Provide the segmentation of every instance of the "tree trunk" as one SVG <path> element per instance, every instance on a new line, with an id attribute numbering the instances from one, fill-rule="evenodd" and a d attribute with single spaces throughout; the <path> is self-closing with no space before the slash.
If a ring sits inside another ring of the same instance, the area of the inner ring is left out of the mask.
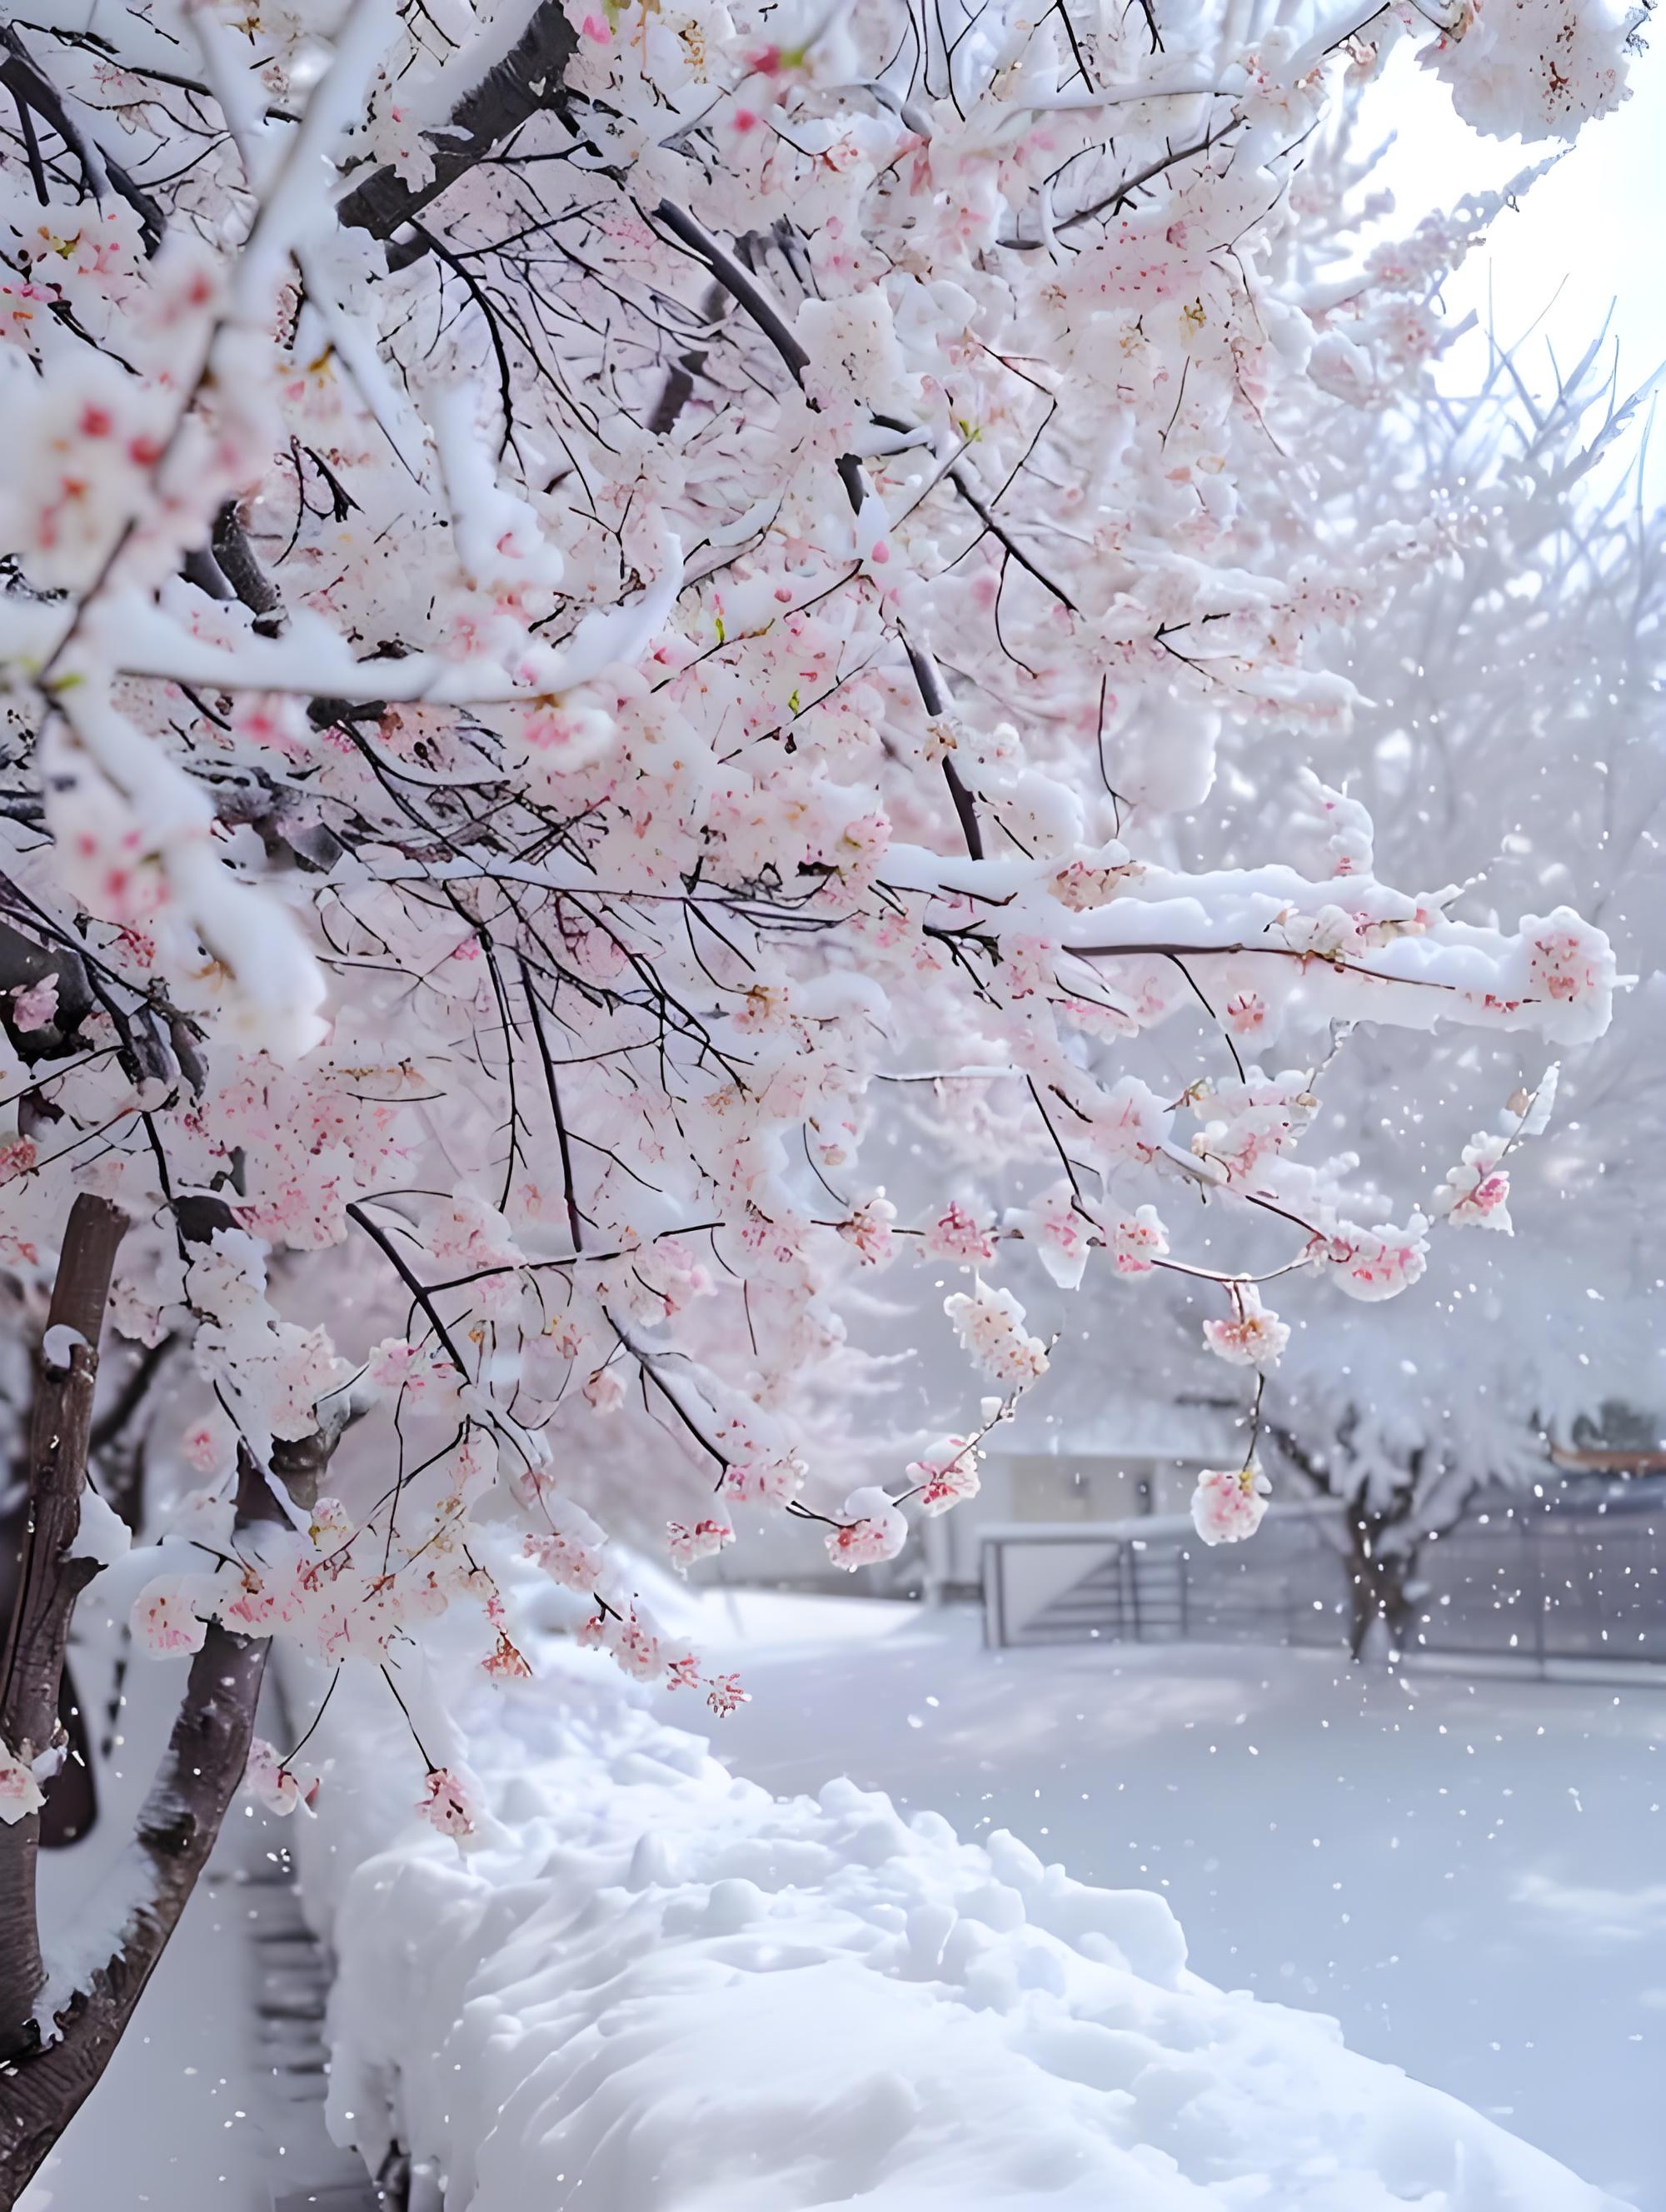
<path id="1" fill-rule="evenodd" d="M 47 1850 L 64 1847 L 83 1838 L 94 1825 L 97 1815 L 97 1790 L 93 1765 L 90 1735 L 70 1666 L 66 1660 L 61 1680 L 58 1717 L 66 1741 L 64 1761 L 45 1790 L 45 1803 L 40 1811 L 40 1847 Z"/>
<path id="2" fill-rule="evenodd" d="M 12 2205 L 101 2075 L 197 1882 L 244 1771 L 270 1641 L 236 1634 L 211 1620 L 192 1667 L 167 1747 L 137 1820 L 132 1849 L 147 1874 L 136 1901 L 130 1868 L 123 1869 L 122 1915 L 99 1935 L 102 1962 L 69 1987 L 47 1990 L 35 1908 L 34 1877 L 39 1820 L 0 1826 L 0 2212 Z M 31 1500 L 19 1593 L 6 1659 L 6 1741 L 45 1745 L 56 1722 L 65 1641 L 75 1597 L 95 1570 L 63 1556 L 76 1531 L 88 1437 L 98 1335 L 125 1218 L 99 1200 L 79 1197 L 70 1212 L 48 1323 L 76 1330 L 64 1369 L 43 1362 L 31 1434 Z M 245 1449 L 240 1452 L 237 1524 L 282 1516 L 264 1474 Z M 198 1198 L 176 1204 L 175 1222 L 187 1241 L 205 1239 L 231 1219 L 220 1200 Z M 337 1431 L 331 1431 L 306 1468 L 315 1486 Z"/>
<path id="3" fill-rule="evenodd" d="M 1389 1516 L 1366 1512 L 1356 1506 L 1350 1510 L 1348 1567 L 1350 1595 L 1350 1656 L 1356 1662 L 1380 1655 L 1391 1661 L 1402 1655 L 1414 1622 L 1414 1607 L 1407 1595 L 1407 1585 L 1414 1577 L 1417 1562 L 1416 1551 L 1386 1548 L 1383 1540 L 1393 1523 Z"/>
<path id="4" fill-rule="evenodd" d="M 194 1660 L 167 1749 L 137 1820 L 134 1845 L 149 1867 L 150 1892 L 122 1924 L 110 1928 L 108 1959 L 58 2012 L 58 2039 L 21 2055 L 0 2071 L 0 2207 L 10 2208 L 101 2075 L 201 1872 L 244 1771 L 269 1641 L 235 1635 L 216 1622 Z"/>
<path id="5" fill-rule="evenodd" d="M 28 1447 L 29 1500 L 19 1562 L 16 1595 L 0 1676 L 0 1739 L 26 1762 L 48 1751 L 58 1735 L 65 1649 L 75 1598 L 96 1571 L 92 1562 L 65 1557 L 77 1534 L 101 1328 L 116 1254 L 127 1225 L 126 1215 L 105 1200 L 83 1194 L 74 1200 L 65 1229 L 48 1317 L 48 1334 L 38 1375 Z M 32 2015 L 45 1979 L 34 1898 L 40 1819 L 37 1814 L 0 1826 L 0 2058 L 27 2049 L 35 2035 Z"/>

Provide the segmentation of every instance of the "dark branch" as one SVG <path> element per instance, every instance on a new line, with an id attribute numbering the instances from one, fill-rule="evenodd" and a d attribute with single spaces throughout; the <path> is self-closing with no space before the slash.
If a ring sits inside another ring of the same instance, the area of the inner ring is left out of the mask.
<path id="1" fill-rule="evenodd" d="M 155 254 L 165 232 L 165 219 L 158 204 L 115 158 L 90 144 L 70 115 L 59 93 L 33 58 L 15 26 L 0 25 L 0 46 L 5 50 L 5 58 L 0 62 L 0 78 L 21 107 L 33 110 L 58 136 L 79 164 L 88 189 L 98 199 L 102 178 L 134 209 L 140 220 L 142 239 L 147 255 Z"/>
<path id="2" fill-rule="evenodd" d="M 74 1200 L 66 1226 L 47 1319 L 52 1358 L 43 1355 L 37 1380 L 29 1443 L 30 1500 L 18 1569 L 17 1589 L 0 1678 L 0 1741 L 26 1763 L 50 1751 L 57 1739 L 65 1650 L 76 1597 L 97 1570 L 93 1561 L 68 1557 L 78 1533 L 101 1330 L 117 1251 L 127 1228 L 126 1214 L 103 1200 L 83 1193 Z M 0 2057 L 26 2050 L 33 2034 L 33 2013 L 45 1979 L 34 1894 L 40 1824 L 38 1812 L 0 1826 Z"/>
<path id="3" fill-rule="evenodd" d="M 457 105 L 447 130 L 431 137 L 435 175 L 420 189 L 406 184 L 390 166 L 375 170 L 344 198 L 337 210 L 341 222 L 386 240 L 538 112 L 552 106 L 578 40 L 559 0 L 541 0 L 520 40 Z M 419 258 L 419 242 L 401 258 Z"/>

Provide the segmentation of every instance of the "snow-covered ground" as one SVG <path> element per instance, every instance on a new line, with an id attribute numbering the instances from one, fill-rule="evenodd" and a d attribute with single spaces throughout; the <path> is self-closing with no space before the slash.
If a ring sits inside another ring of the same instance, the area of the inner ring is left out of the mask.
<path id="1" fill-rule="evenodd" d="M 814 1787 L 830 1772 L 891 1793 L 902 1810 L 939 1809 L 967 1837 L 1006 1826 L 1083 1882 L 1152 1884 L 1173 1901 L 1195 1970 L 1210 1980 L 1337 2016 L 1351 2045 L 1444 2088 L 1646 2212 L 1666 2212 L 1666 2101 L 1659 2094 L 1666 2021 L 1666 1686 L 1355 1674 L 1323 1655 L 1242 1648 L 1091 1646 L 988 1654 L 970 1614 L 897 1607 L 826 1616 L 827 1639 L 800 1613 L 793 1644 L 775 1641 L 787 1601 L 749 1599 L 722 1614 L 754 1701 L 714 1734 L 715 1749 L 734 1770 L 781 1792 Z"/>
<path id="2" fill-rule="evenodd" d="M 460 2212 L 784 2212 L 860 2199 L 878 2212 L 1038 2212 L 1043 2203 L 1159 2212 L 1277 2205 L 1280 2212 L 1616 2212 L 1619 2203 L 1450 2096 L 1349 2051 L 1315 2005 L 1355 1874 L 1373 1874 L 1379 1808 L 1383 1851 L 1443 1849 L 1444 1796 L 1474 1797 L 1431 1716 L 1432 1743 L 1397 1778 L 1340 1784 L 1359 1802 L 1355 1842 L 1313 1814 L 1372 1731 L 1343 1724 L 1369 1692 L 1274 1655 L 1187 1653 L 1168 1667 L 1091 1650 L 1002 1663 L 977 1651 L 964 1618 L 831 1602 L 707 1600 L 698 1632 L 748 1667 L 757 1703 L 723 1738 L 733 1783 L 682 1728 L 660 1726 L 601 1659 L 572 1649 L 552 1607 L 530 1639 L 542 1681 L 494 1692 L 474 1664 L 441 1672 L 468 1738 L 480 1831 L 466 1853 L 397 1810 L 411 1763 L 366 1680 L 342 1686 L 331 1714 L 355 1747 L 298 1836 L 308 1898 L 333 1933 L 342 1969 L 332 2002 L 331 2117 L 372 2160 L 404 2141 Z M 1189 1850 L 1206 1929 L 1194 1960 L 1237 1996 L 1183 1971 L 1181 1933 L 1160 1893 Z M 1398 1913 L 1420 1942 L 1428 1905 L 1413 1885 L 1384 1896 L 1371 1958 L 1399 1946 Z M 1455 2038 L 1408 2050 L 1398 2004 L 1371 2028 L 1415 2074 L 1438 2078 Z M 1608 2179 L 1636 2184 L 1639 2144 L 1586 2131 L 1575 2148 Z M 1490 1972 L 1481 1940 L 1448 1946 L 1445 2010 Z M 1281 1973 L 1253 1996 L 1249 1950 L 1270 1936 Z M 1426 1874 L 1455 1932 L 1464 1899 Z M 1195 1776 L 1237 1769 L 1206 1806 Z M 1411 1705 L 1378 1732 L 1408 1734 Z"/>
<path id="3" fill-rule="evenodd" d="M 269 2208 L 247 2054 L 249 2034 L 245 1952 L 237 1892 L 217 1881 L 199 1888 L 143 2001 L 136 2022 L 88 2103 L 19 2203 L 22 2212 L 255 2212 Z"/>
<path id="4" fill-rule="evenodd" d="M 853 1601 L 740 1595 L 703 1603 L 703 1640 L 744 1668 L 754 1702 L 710 1734 L 726 1764 L 777 1792 L 817 1790 L 835 1774 L 890 1793 L 902 1813 L 939 1809 L 968 1840 L 1005 1826 L 1085 1884 L 1156 1887 L 1174 1903 L 1195 1970 L 1209 1981 L 1338 2016 L 1351 2045 L 1451 2093 L 1644 2212 L 1666 2212 L 1666 2130 L 1657 2081 L 1666 2013 L 1666 1872 L 1658 1861 L 1666 1689 L 1349 1674 L 1321 1655 L 1192 1647 L 984 1653 L 970 1615 Z M 196 1899 L 121 2056 L 24 2203 L 27 2212 L 74 2212 L 106 2203 L 186 2212 L 265 2212 L 280 2135 L 252 2078 L 246 1893 L 222 1880 Z M 53 1862 L 49 1879 L 60 1898 L 91 1872 L 92 1850 Z M 450 1849 L 429 1837 L 421 1880 L 449 1882 Z M 489 1996 L 476 2011 L 496 2024 L 480 2048 L 504 2052 L 508 2027 Z M 713 1924 L 708 1948 L 739 1949 L 751 1938 Z M 438 1971 L 439 1948 L 413 1958 L 423 1980 Z M 525 1699 L 567 1694 L 560 1673 Z M 826 1926 L 797 1933 L 837 1950 Z M 690 1713 L 667 1700 L 664 1717 L 686 1726 Z M 1509 2212 L 1541 2212 L 1530 2192 Z"/>

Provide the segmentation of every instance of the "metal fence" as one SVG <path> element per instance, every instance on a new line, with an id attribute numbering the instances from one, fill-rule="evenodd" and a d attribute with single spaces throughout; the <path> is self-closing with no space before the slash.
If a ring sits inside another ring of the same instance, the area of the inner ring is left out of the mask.
<path id="1" fill-rule="evenodd" d="M 1012 1525 L 987 1532 L 982 1553 L 986 1639 L 1008 1646 L 1099 1640 L 1252 1642 L 1331 1648 L 1345 1643 L 1351 1609 L 1340 1509 L 1293 1507 L 1270 1510 L 1252 1542 L 1208 1548 L 1177 1518 L 1070 1526 Z M 1547 1664 L 1566 1661 L 1666 1662 L 1666 1504 L 1653 1486 L 1602 1486 L 1603 1493 L 1490 1500 L 1450 1534 L 1425 1543 L 1414 1584 L 1415 1624 L 1408 1645 L 1413 1652 Z"/>

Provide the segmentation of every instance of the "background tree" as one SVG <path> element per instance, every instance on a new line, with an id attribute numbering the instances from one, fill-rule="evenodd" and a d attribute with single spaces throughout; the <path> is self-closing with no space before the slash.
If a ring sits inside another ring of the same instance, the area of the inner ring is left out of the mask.
<path id="1" fill-rule="evenodd" d="M 1433 1256 L 1424 1304 L 1359 1322 L 1292 1302 L 1296 1331 L 1267 1406 L 1280 1457 L 1309 1486 L 1347 1501 L 1356 1649 L 1380 1619 L 1398 1644 L 1414 1625 L 1414 1589 L 1426 1536 L 1453 1526 L 1487 1486 L 1543 1481 L 1553 1443 L 1569 1443 L 1616 1398 L 1657 1416 L 1662 1400 L 1651 1152 L 1660 1082 L 1662 977 L 1647 965 L 1666 917 L 1658 847 L 1666 775 L 1661 718 L 1663 548 L 1660 520 L 1644 498 L 1634 401 L 1621 402 L 1596 345 L 1570 373 L 1548 365 L 1539 397 L 1517 358 L 1499 350 L 1474 398 L 1433 392 L 1387 416 L 1368 447 L 1351 439 L 1335 463 L 1359 489 L 1359 510 L 1409 528 L 1433 512 L 1447 548 L 1427 568 L 1410 570 L 1350 631 L 1347 671 L 1360 690 L 1345 787 L 1371 815 L 1380 863 L 1396 869 L 1420 851 L 1454 884 L 1445 910 L 1486 921 L 1523 897 L 1566 896 L 1613 932 L 1624 964 L 1645 967 L 1611 1035 L 1569 1055 L 1560 1070 L 1554 1138 L 1511 1151 L 1491 1206 L 1460 1205 L 1455 1218 L 1517 1234 L 1451 1239 Z M 1503 1102 L 1520 1080 L 1518 1062 L 1449 1033 L 1420 1064 L 1414 1093 L 1395 1057 L 1362 1031 L 1325 1071 L 1316 1127 L 1374 1180 L 1419 1165 L 1432 1194 L 1468 1140 L 1478 1084 Z M 1274 797 L 1230 799 L 1218 818 L 1230 854 Z"/>

